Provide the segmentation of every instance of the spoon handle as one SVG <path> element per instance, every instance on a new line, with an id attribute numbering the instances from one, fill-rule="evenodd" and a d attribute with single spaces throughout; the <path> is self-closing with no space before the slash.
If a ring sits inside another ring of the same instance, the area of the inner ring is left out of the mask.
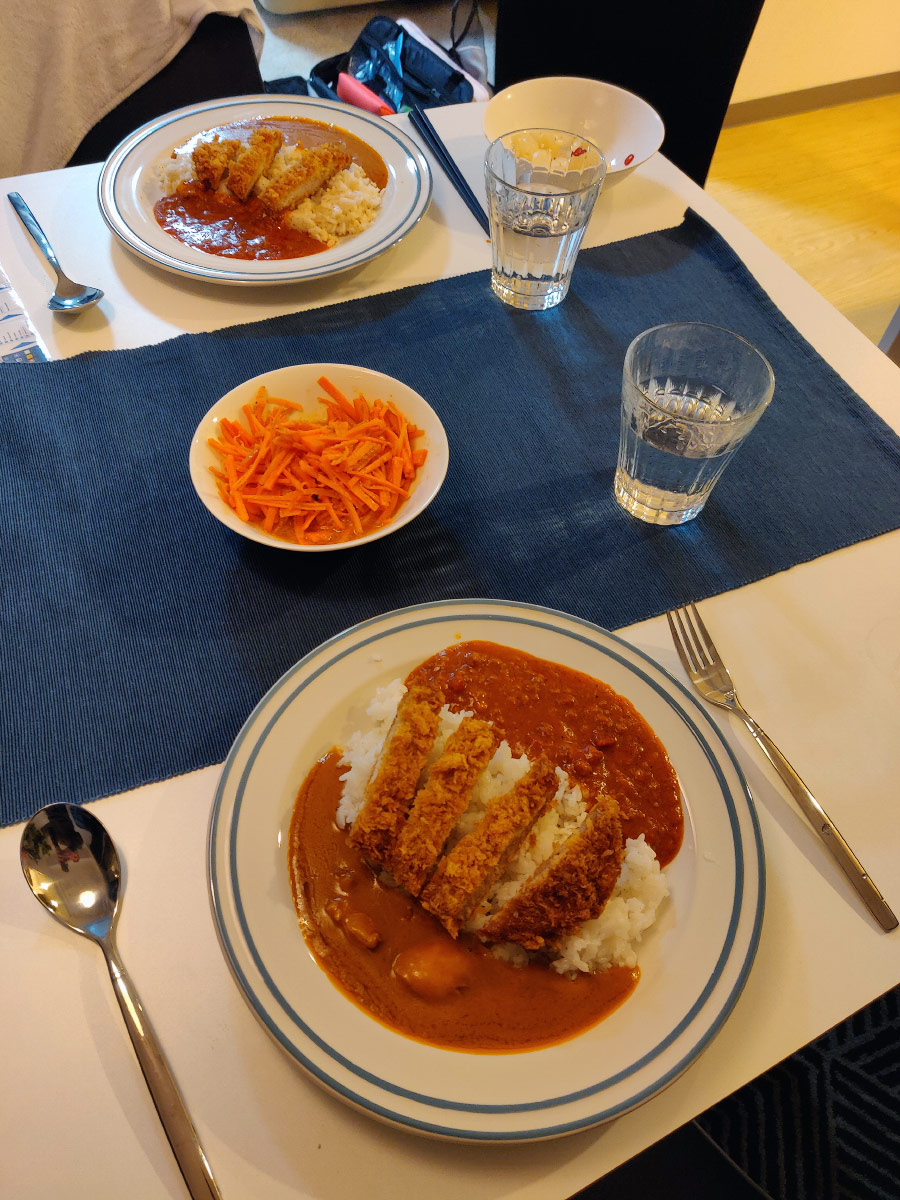
<path id="1" fill-rule="evenodd" d="M 142 1071 L 167 1137 L 193 1200 L 221 1200 L 221 1196 L 195 1129 L 155 1034 L 149 1023 L 138 995 L 113 944 L 108 939 L 100 943 L 104 952 L 117 999 Z"/>
<path id="2" fill-rule="evenodd" d="M 37 245 L 56 272 L 61 273 L 60 266 L 50 243 L 34 215 L 27 204 L 18 192 L 8 193 L 8 199 Z"/>

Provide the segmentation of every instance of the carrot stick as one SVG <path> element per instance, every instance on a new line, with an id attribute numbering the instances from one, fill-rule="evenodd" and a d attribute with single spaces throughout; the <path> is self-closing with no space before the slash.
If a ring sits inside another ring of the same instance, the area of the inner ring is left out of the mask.
<path id="1" fill-rule="evenodd" d="M 405 498 L 409 495 L 408 491 L 391 483 L 384 479 L 370 480 L 368 476 L 357 474 L 355 478 L 365 480 L 372 491 L 386 489 L 397 496 Z"/>
<path id="2" fill-rule="evenodd" d="M 304 411 L 304 406 L 299 402 L 282 398 L 268 397 L 268 402 L 283 407 L 300 412 Z"/>
<path id="3" fill-rule="evenodd" d="M 249 521 L 249 513 L 240 492 L 233 491 L 232 494 L 234 500 L 235 510 L 238 517 L 244 521 Z"/>
<path id="4" fill-rule="evenodd" d="M 339 406 L 355 421 L 357 417 L 356 409 L 352 402 L 334 385 L 324 376 L 319 378 L 318 383 Z"/>

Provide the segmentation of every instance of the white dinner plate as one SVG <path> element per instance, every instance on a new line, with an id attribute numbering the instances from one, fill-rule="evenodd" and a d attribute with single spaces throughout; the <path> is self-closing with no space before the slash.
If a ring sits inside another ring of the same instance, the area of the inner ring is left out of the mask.
<path id="1" fill-rule="evenodd" d="M 241 730 L 225 764 L 209 822 L 208 869 L 213 912 L 225 956 L 250 1007 L 281 1048 L 326 1088 L 362 1111 L 422 1134 L 475 1142 L 520 1142 L 557 1137 L 599 1124 L 642 1104 L 681 1074 L 707 1046 L 729 1014 L 746 980 L 757 947 L 764 902 L 764 861 L 756 815 L 738 763 L 706 710 L 655 662 L 617 637 L 589 623 L 551 610 L 495 600 L 466 600 L 411 607 L 364 622 L 325 642 L 288 671 L 265 696 Z M 630 999 L 592 1029 L 556 1046 L 507 1054 L 468 1053 L 433 1047 L 395 1033 L 347 1000 L 315 962 L 298 928 L 285 858 L 294 798 L 313 763 L 361 723 L 364 706 L 379 687 L 460 638 L 499 642 L 592 674 L 632 701 L 666 746 L 681 783 L 685 814 L 684 844 L 667 871 L 671 894 L 639 947 L 640 981 Z"/>
<path id="2" fill-rule="evenodd" d="M 427 210 L 432 191 L 432 178 L 426 159 L 413 141 L 402 131 L 385 121 L 346 104 L 323 99 L 268 94 L 201 103 L 181 109 L 147 123 L 123 140 L 103 165 L 98 187 L 98 203 L 107 225 L 129 250 L 158 266 L 183 275 L 227 284 L 260 285 L 321 278 L 365 263 L 392 247 L 414 227 Z M 383 158 L 389 176 L 378 215 L 364 232 L 341 241 L 335 247 L 307 257 L 268 261 L 234 259 L 208 254 L 180 242 L 158 226 L 152 207 L 164 195 L 155 171 L 159 160 L 197 133 L 229 122 L 279 116 L 293 116 L 337 125 L 366 142 Z"/>

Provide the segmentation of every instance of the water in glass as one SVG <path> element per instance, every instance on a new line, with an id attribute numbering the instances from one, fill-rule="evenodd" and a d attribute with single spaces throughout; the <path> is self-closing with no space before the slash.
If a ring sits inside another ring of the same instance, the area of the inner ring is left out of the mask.
<path id="1" fill-rule="evenodd" d="M 734 417 L 734 404 L 722 390 L 692 379 L 667 377 L 634 383 L 626 379 L 623 383 L 622 423 L 619 459 L 614 486 L 617 501 L 631 514 L 659 524 L 679 524 L 694 518 L 702 508 L 712 488 L 748 430 L 748 420 Z"/>
<path id="2" fill-rule="evenodd" d="M 499 197 L 490 197 L 497 208 L 493 218 L 503 231 L 493 239 L 493 261 L 492 288 L 503 300 L 517 307 L 542 309 L 556 306 L 567 293 L 573 268 L 593 206 L 594 196 L 589 194 L 572 197 L 546 196 L 541 199 L 528 199 L 520 194 L 506 199 L 504 204 Z M 529 193 L 534 198 L 541 193 Z"/>

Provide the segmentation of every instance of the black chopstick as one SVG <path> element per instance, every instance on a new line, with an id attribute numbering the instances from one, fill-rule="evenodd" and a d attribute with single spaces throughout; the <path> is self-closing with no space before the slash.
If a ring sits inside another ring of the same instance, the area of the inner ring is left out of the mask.
<path id="1" fill-rule="evenodd" d="M 414 105 L 409 110 L 410 120 L 438 161 L 444 171 L 486 234 L 490 237 L 490 228 L 486 212 L 463 176 L 424 110 Z"/>

